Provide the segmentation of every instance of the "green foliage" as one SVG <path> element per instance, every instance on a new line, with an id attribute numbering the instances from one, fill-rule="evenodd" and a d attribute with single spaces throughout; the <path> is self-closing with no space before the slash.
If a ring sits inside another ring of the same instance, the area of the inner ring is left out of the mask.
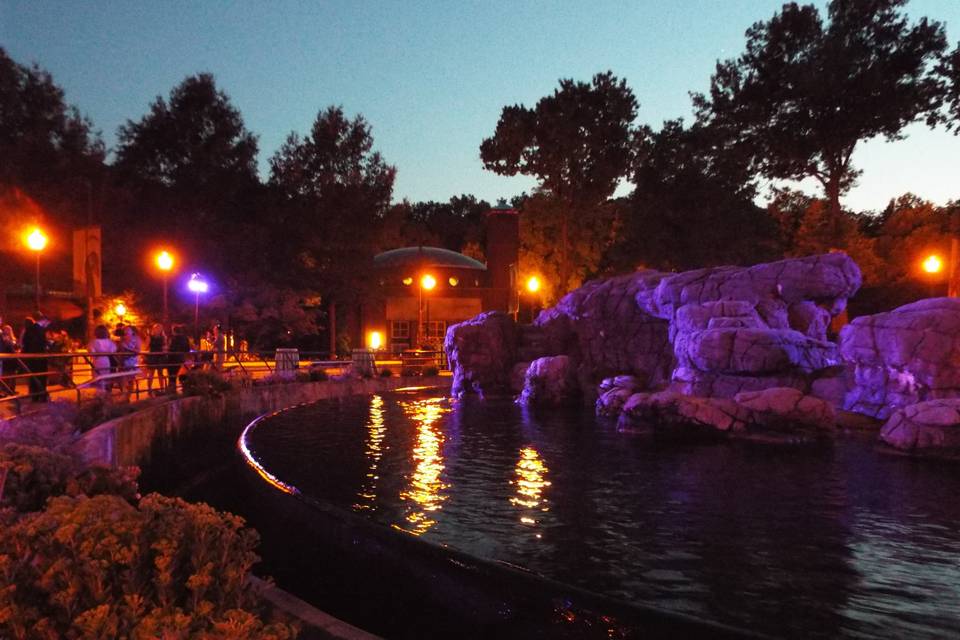
<path id="1" fill-rule="evenodd" d="M 129 121 L 118 130 L 117 168 L 125 174 L 178 189 L 204 192 L 237 184 L 237 180 L 256 182 L 257 137 L 246 130 L 240 112 L 231 104 L 227 95 L 218 89 L 212 75 L 204 73 L 188 77 L 170 91 L 169 102 L 158 96 L 150 108 L 150 112 L 138 122 Z"/>
<path id="2" fill-rule="evenodd" d="M 738 58 L 717 63 L 708 95 L 694 95 L 700 121 L 723 130 L 753 157 L 755 166 L 768 178 L 797 180 L 813 176 L 823 185 L 833 218 L 840 216 L 839 196 L 852 185 L 858 173 L 850 162 L 857 143 L 880 135 L 896 140 L 904 127 L 940 104 L 941 89 L 932 67 L 946 47 L 943 25 L 923 18 L 910 26 L 902 9 L 907 0 L 832 0 L 828 5 L 829 22 L 825 25 L 816 6 L 788 3 L 768 21 L 755 23 L 747 32 L 746 51 Z"/>
<path id="3" fill-rule="evenodd" d="M 325 381 L 329 380 L 329 375 L 323 367 L 317 366 L 311 366 L 309 369 L 309 380 L 314 382 Z"/>
<path id="4" fill-rule="evenodd" d="M 635 133 L 632 124 L 637 114 L 638 103 L 629 87 L 610 72 L 596 74 L 589 84 L 564 78 L 553 95 L 542 98 L 533 109 L 518 104 L 504 108 L 493 136 L 482 141 L 480 152 L 485 168 L 502 175 L 530 175 L 540 180 L 541 195 L 555 201 L 557 216 L 558 272 L 556 284 L 561 293 L 571 286 L 572 267 L 570 230 L 602 225 L 598 215 L 603 213 L 603 204 L 613 193 L 619 180 L 626 175 L 633 155 Z"/>
<path id="5" fill-rule="evenodd" d="M 340 107 L 330 107 L 318 113 L 308 136 L 291 133 L 281 148 L 271 159 L 271 184 L 285 199 L 286 215 L 284 236 L 295 258 L 290 264 L 298 280 L 314 282 L 321 292 L 334 301 L 349 302 L 358 299 L 369 286 L 372 275 L 372 260 L 377 244 L 377 225 L 390 203 L 396 170 L 374 151 L 370 127 L 361 115 L 349 120 Z"/>
<path id="6" fill-rule="evenodd" d="M 100 465 L 88 466 L 71 457 L 41 447 L 12 443 L 0 446 L 0 470 L 6 470 L 6 477 L 0 495 L 0 508 L 10 508 L 19 513 L 39 511 L 50 497 L 65 495 L 69 496 L 111 494 L 133 503 L 139 496 L 136 480 L 140 470 L 135 467 L 120 468 L 116 469 Z"/>
<path id="7" fill-rule="evenodd" d="M 179 499 L 150 494 L 135 507 L 116 496 L 54 498 L 45 511 L 26 516 L 0 532 L 0 628 L 0 635 L 12 638 L 132 638 L 267 638 L 279 640 L 294 636 L 294 630 L 283 624 L 264 625 L 250 610 L 256 602 L 245 578 L 258 557 L 253 552 L 258 536 L 240 518 L 218 512 L 205 505 L 192 505 Z"/>
<path id="8" fill-rule="evenodd" d="M 606 258 L 606 266 L 622 271 L 644 267 L 667 271 L 728 264 L 750 264 L 779 257 L 776 224 L 765 211 L 754 204 L 756 189 L 747 158 L 730 148 L 722 130 L 696 125 L 686 128 L 681 120 L 664 122 L 662 130 L 643 139 L 633 173 L 634 192 L 623 203 L 623 229 Z"/>
<path id="9" fill-rule="evenodd" d="M 77 109 L 66 104 L 63 90 L 55 84 L 50 74 L 37 66 L 26 66 L 16 63 L 0 46 L 0 186 L 7 185 L 21 188 L 49 204 L 64 204 L 76 216 L 77 211 L 68 199 L 77 200 L 77 183 L 71 179 L 89 178 L 97 172 L 105 153 L 103 142 L 93 131 L 89 120 L 81 116 Z"/>
<path id="10" fill-rule="evenodd" d="M 225 392 L 233 388 L 230 381 L 225 378 L 223 374 L 216 370 L 212 369 L 194 369 L 183 375 L 183 395 L 188 396 L 195 395 L 209 397 L 219 397 Z"/>

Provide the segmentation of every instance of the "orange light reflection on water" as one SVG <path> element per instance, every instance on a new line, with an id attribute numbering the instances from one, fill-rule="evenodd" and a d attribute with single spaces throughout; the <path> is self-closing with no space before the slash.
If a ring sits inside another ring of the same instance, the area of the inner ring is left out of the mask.
<path id="1" fill-rule="evenodd" d="M 444 435 L 436 423 L 442 416 L 450 411 L 444 398 L 431 398 L 400 403 L 403 411 L 416 425 L 417 432 L 415 445 L 412 452 L 415 469 L 409 480 L 409 486 L 399 494 L 401 499 L 413 503 L 405 519 L 405 523 L 392 525 L 396 528 L 420 536 L 437 523 L 429 514 L 442 508 L 442 503 L 449 497 L 443 493 L 448 486 L 442 481 L 441 476 L 444 469 L 442 450 Z"/>
<path id="2" fill-rule="evenodd" d="M 537 451 L 531 447 L 525 447 L 520 450 L 520 455 L 515 470 L 515 479 L 511 482 L 515 487 L 515 495 L 510 498 L 511 504 L 526 511 L 520 517 L 520 522 L 525 525 L 532 526 L 537 525 L 537 519 L 527 510 L 549 511 L 548 501 L 544 495 L 544 489 L 552 484 L 546 478 L 549 470 Z"/>
<path id="3" fill-rule="evenodd" d="M 358 510 L 375 510 L 377 484 L 379 479 L 378 467 L 383 454 L 383 443 L 386 433 L 383 408 L 384 402 L 382 397 L 378 395 L 373 395 L 370 400 L 369 413 L 366 430 L 365 454 L 368 460 L 368 469 L 361 488 L 358 494 L 358 500 L 353 507 Z"/>

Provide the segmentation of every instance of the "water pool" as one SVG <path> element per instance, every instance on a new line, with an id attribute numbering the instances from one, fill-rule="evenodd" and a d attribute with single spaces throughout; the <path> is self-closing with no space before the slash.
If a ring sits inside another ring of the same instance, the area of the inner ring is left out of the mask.
<path id="1" fill-rule="evenodd" d="M 960 625 L 960 466 L 879 454 L 869 438 L 852 435 L 818 446 L 779 446 L 743 443 L 690 444 L 617 431 L 616 424 L 595 418 L 589 410 L 527 412 L 507 401 L 455 402 L 428 390 L 343 399 L 301 406 L 260 421 L 247 437 L 250 453 L 269 474 L 306 495 L 353 510 L 389 527 L 484 558 L 508 563 L 597 593 L 778 636 L 926 638 L 957 636 Z"/>

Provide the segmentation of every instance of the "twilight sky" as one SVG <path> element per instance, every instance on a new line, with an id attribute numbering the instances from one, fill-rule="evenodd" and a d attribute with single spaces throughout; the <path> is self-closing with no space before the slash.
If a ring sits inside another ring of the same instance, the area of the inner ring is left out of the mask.
<path id="1" fill-rule="evenodd" d="M 657 127 L 666 119 L 692 116 L 688 91 L 705 91 L 717 59 L 736 56 L 744 49 L 744 31 L 755 21 L 769 18 L 782 4 L 781 0 L 694 0 L 453 2 L 386 1 L 243 2 L 226 0 L 195 2 L 0 0 L 0 43 L 18 63 L 35 62 L 50 71 L 71 102 L 92 119 L 112 147 L 117 127 L 129 119 L 140 119 L 156 95 L 165 95 L 188 74 L 211 71 L 259 139 L 261 174 L 267 176 L 268 160 L 291 130 L 306 133 L 320 108 L 340 103 L 348 114 L 362 113 L 371 124 L 376 147 L 398 170 L 394 199 L 441 200 L 466 192 L 488 200 L 512 196 L 534 185 L 532 179 L 500 177 L 481 168 L 478 144 L 493 132 L 503 105 L 521 103 L 529 106 L 554 90 L 560 77 L 588 80 L 594 73 L 609 69 L 627 81 L 640 101 L 639 120 Z M 861 143 L 853 161 L 865 174 L 845 202 L 852 210 L 881 209 L 889 199 L 910 191 L 941 204 L 960 197 L 957 175 L 960 138 L 915 124 L 905 141 Z M 945 21 L 952 48 L 960 37 L 960 0 L 910 0 L 908 14 Z"/>

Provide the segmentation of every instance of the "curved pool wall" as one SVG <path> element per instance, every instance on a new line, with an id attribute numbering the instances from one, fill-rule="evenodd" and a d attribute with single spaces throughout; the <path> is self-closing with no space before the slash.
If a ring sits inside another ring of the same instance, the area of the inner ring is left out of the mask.
<path id="1" fill-rule="evenodd" d="M 505 563 L 486 560 L 400 532 L 327 501 L 303 493 L 274 476 L 253 457 L 248 442 L 253 429 L 284 410 L 259 417 L 244 429 L 237 446 L 244 463 L 244 480 L 249 489 L 248 515 L 267 542 L 284 548 L 287 576 L 299 581 L 301 590 L 329 592 L 328 579 L 333 581 L 353 603 L 354 623 L 395 638 L 451 637 L 490 638 L 738 638 L 762 636 L 677 613 L 634 605 L 549 579 Z"/>
<path id="2" fill-rule="evenodd" d="M 449 386 L 449 378 L 437 377 L 411 378 L 405 376 L 367 379 L 349 379 L 256 386 L 228 392 L 217 397 L 195 396 L 170 398 L 101 424 L 82 435 L 69 449 L 86 463 L 113 466 L 139 466 L 142 472 L 141 485 L 145 490 L 162 490 L 200 475 L 214 467 L 235 461 L 234 446 L 237 436 L 253 418 L 280 409 L 331 398 L 378 393 L 412 385 Z"/>

